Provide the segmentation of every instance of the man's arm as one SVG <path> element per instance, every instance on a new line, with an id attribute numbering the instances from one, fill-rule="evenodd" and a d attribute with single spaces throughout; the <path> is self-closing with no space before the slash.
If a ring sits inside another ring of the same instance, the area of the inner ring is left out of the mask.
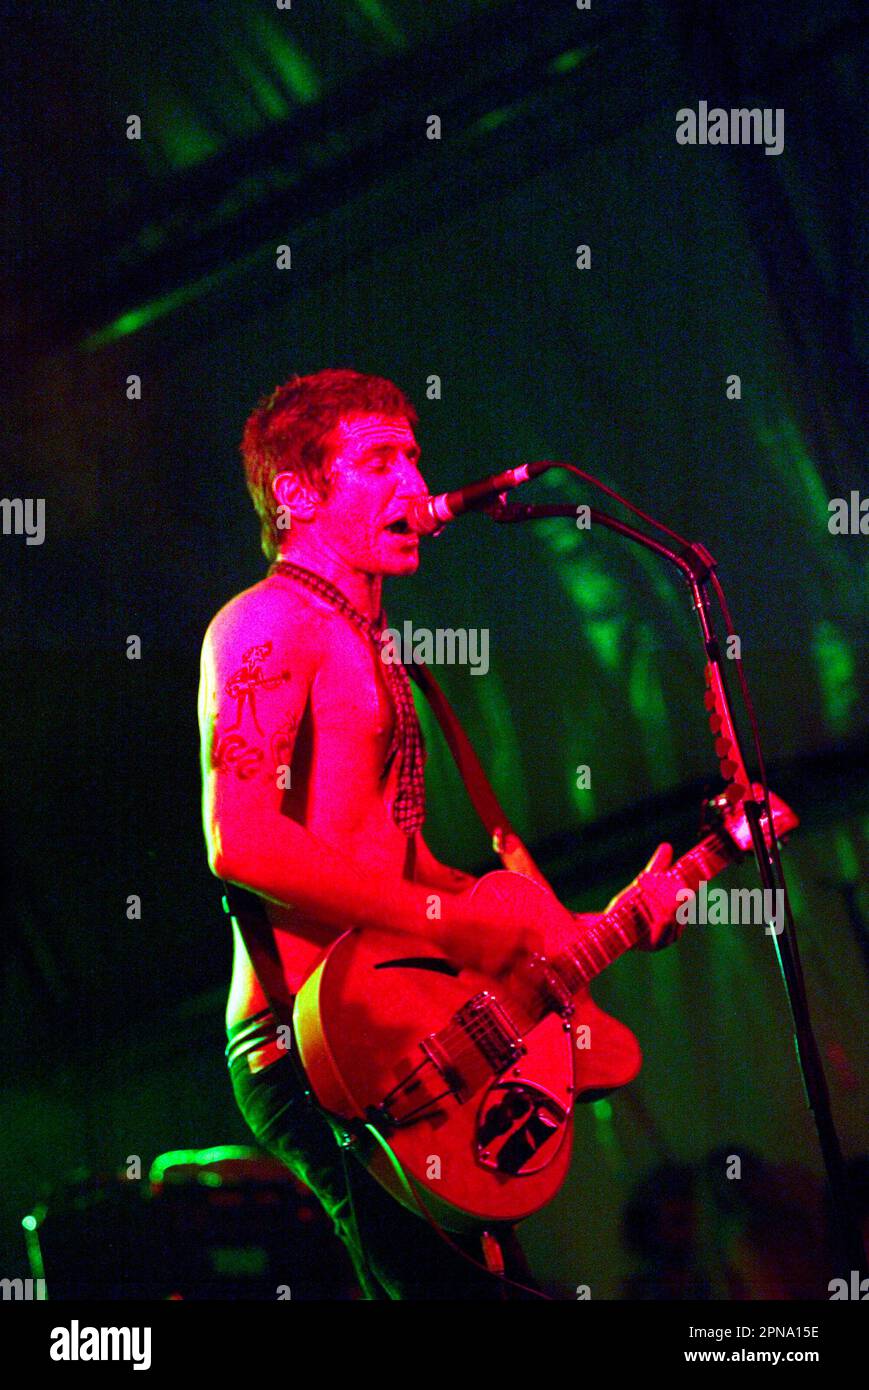
<path id="1" fill-rule="evenodd" d="M 432 904 L 431 886 L 369 872 L 330 846 L 282 811 L 286 776 L 318 667 L 316 636 L 307 628 L 305 642 L 295 640 L 284 602 L 260 589 L 241 595 L 217 616 L 207 632 L 202 654 L 199 711 L 203 784 L 203 818 L 210 868 L 217 877 L 246 888 L 277 904 L 295 907 L 313 921 L 341 929 L 353 926 L 400 930 L 434 940 L 455 959 L 495 975 L 508 967 L 520 949 L 537 948 L 534 924 L 512 919 L 506 910 L 494 918 L 482 916 L 458 884 Z"/>

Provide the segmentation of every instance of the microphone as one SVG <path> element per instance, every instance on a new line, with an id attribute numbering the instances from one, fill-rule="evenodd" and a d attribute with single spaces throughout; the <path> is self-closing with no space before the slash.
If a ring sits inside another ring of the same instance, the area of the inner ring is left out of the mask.
<path id="1" fill-rule="evenodd" d="M 420 535 L 429 535 L 438 533 L 446 523 L 468 511 L 484 509 L 502 493 L 523 483 L 552 467 L 549 462 L 543 461 L 537 463 L 525 464 L 467 485 L 462 488 L 433 496 L 411 498 L 407 512 L 407 524 Z"/>

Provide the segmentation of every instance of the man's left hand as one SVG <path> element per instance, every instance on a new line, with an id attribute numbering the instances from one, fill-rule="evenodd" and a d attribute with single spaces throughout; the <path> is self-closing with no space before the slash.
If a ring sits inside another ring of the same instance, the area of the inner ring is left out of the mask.
<path id="1" fill-rule="evenodd" d="M 672 862 L 672 845 L 663 842 L 656 850 L 643 871 L 623 890 L 612 899 L 605 910 L 610 912 L 633 887 L 639 887 L 642 897 L 644 913 L 649 923 L 648 929 L 637 943 L 639 949 L 650 951 L 662 949 L 678 940 L 684 926 L 677 922 L 675 914 L 682 901 L 677 895 L 684 890 L 685 886 L 678 877 L 666 872 Z"/>

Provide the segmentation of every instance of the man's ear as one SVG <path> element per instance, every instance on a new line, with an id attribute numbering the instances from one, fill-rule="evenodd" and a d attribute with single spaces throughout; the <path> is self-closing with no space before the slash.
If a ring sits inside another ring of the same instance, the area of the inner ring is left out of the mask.
<path id="1" fill-rule="evenodd" d="M 291 471 L 285 471 L 276 475 L 272 481 L 272 492 L 279 505 L 285 507 L 292 518 L 301 521 L 312 521 L 321 499 L 315 490 Z"/>

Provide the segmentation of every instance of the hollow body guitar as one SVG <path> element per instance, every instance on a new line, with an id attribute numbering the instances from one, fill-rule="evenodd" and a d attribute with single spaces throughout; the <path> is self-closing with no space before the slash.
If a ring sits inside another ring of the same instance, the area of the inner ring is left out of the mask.
<path id="1" fill-rule="evenodd" d="M 595 1006 L 588 987 L 592 979 L 644 936 L 647 926 L 641 892 L 637 885 L 592 926 L 575 924 L 548 888 L 521 874 L 500 870 L 484 876 L 472 891 L 485 907 L 494 911 L 507 900 L 550 929 L 560 948 L 546 957 L 530 956 L 498 982 L 453 963 L 440 948 L 417 936 L 377 930 L 350 930 L 337 940 L 298 994 L 294 1011 L 295 1039 L 301 1061 L 319 1104 L 346 1125 L 358 1155 L 375 1178 L 401 1203 L 420 1216 L 419 1201 L 444 1228 L 459 1231 L 482 1222 L 519 1222 L 547 1203 L 562 1185 L 570 1162 L 573 1104 L 599 1097 L 634 1080 L 643 1062 L 639 1043 L 628 1028 Z M 750 834 L 743 810 L 720 798 L 714 803 L 720 824 L 667 872 L 692 891 L 750 849 Z M 771 795 L 770 804 L 777 836 L 785 836 L 799 821 L 787 806 Z M 377 1142 L 366 1125 L 380 1133 L 403 1171 L 403 1179 L 385 1145 Z"/>

